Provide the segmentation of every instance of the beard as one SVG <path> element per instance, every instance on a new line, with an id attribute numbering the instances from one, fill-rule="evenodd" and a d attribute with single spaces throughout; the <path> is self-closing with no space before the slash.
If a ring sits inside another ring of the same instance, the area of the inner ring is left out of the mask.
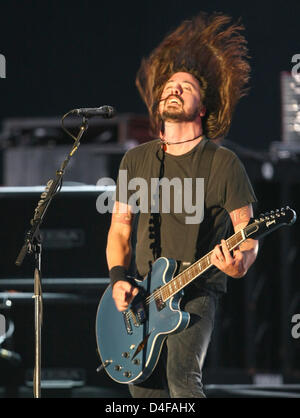
<path id="1" fill-rule="evenodd" d="M 187 112 L 183 109 L 183 107 L 180 108 L 171 106 L 171 107 L 163 109 L 160 116 L 163 121 L 177 122 L 190 122 L 194 121 L 199 114 L 199 109 L 198 107 L 194 109 Z M 183 106 L 184 102 L 179 96 L 179 98 Z M 177 98 L 176 94 L 171 96 L 176 96 Z M 167 101 L 169 97 L 165 99 Z"/>
<path id="2" fill-rule="evenodd" d="M 194 121 L 199 114 L 199 110 L 197 109 L 192 110 L 194 111 L 187 112 L 182 109 L 179 110 L 177 109 L 172 110 L 168 109 L 169 110 L 164 110 L 161 114 L 161 118 L 163 121 L 184 122 L 190 122 Z"/>

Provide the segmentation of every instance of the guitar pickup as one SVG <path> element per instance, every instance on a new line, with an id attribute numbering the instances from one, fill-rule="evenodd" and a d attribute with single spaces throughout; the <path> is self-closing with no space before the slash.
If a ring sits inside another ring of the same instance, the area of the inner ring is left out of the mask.
<path id="1" fill-rule="evenodd" d="M 161 311 L 166 305 L 166 304 L 163 300 L 161 295 L 159 291 L 158 294 L 155 299 L 156 306 L 158 311 Z"/>

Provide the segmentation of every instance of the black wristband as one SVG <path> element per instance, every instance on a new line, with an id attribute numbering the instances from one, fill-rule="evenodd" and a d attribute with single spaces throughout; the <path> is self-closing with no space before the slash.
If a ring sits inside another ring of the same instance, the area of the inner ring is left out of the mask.
<path id="1" fill-rule="evenodd" d="M 124 266 L 114 266 L 109 272 L 110 281 L 112 286 L 118 281 L 122 280 L 123 281 L 128 281 L 126 277 L 126 270 Z"/>

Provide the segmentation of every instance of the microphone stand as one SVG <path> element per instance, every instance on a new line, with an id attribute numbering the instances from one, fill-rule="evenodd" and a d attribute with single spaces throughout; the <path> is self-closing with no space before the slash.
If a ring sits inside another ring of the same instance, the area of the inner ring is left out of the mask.
<path id="1" fill-rule="evenodd" d="M 35 262 L 34 277 L 34 282 L 35 316 L 35 364 L 33 380 L 33 392 L 35 398 L 41 398 L 41 339 L 42 319 L 43 303 L 42 299 L 41 270 L 41 263 L 42 245 L 40 233 L 40 226 L 43 220 L 47 210 L 53 198 L 60 190 L 62 185 L 63 177 L 66 167 L 73 155 L 79 147 L 81 138 L 84 133 L 88 128 L 88 121 L 84 116 L 77 137 L 73 136 L 63 125 L 63 121 L 69 114 L 75 112 L 71 111 L 63 116 L 62 121 L 62 129 L 75 140 L 74 144 L 71 151 L 67 157 L 63 162 L 60 168 L 56 173 L 56 178 L 49 180 L 46 186 L 45 192 L 42 193 L 41 198 L 34 212 L 34 217 L 30 222 L 31 228 L 26 234 L 24 243 L 15 262 L 17 266 L 21 265 L 24 259 L 27 254 L 33 254 Z"/>

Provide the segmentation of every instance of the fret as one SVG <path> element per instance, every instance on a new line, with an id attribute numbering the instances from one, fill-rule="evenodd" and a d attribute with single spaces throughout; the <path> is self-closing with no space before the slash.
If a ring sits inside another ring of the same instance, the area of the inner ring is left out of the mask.
<path id="1" fill-rule="evenodd" d="M 190 268 L 190 278 L 193 278 L 195 275 L 194 268 L 192 265 Z"/>
<path id="2" fill-rule="evenodd" d="M 170 296 L 169 288 L 167 287 L 163 287 L 164 293 L 165 293 L 163 297 L 163 300 L 167 300 Z"/>
<path id="3" fill-rule="evenodd" d="M 231 251 L 233 249 L 237 246 L 244 240 L 243 238 L 242 231 L 240 231 L 238 232 L 227 240 L 228 249 Z"/>
<path id="4" fill-rule="evenodd" d="M 165 302 L 171 297 L 182 289 L 188 284 L 196 278 L 212 265 L 210 258 L 212 252 L 210 252 L 185 270 L 166 284 L 161 288 L 161 292 L 162 300 Z M 243 233 L 243 230 L 236 233 L 226 240 L 227 248 L 231 251 L 244 241 L 246 239 Z"/>

